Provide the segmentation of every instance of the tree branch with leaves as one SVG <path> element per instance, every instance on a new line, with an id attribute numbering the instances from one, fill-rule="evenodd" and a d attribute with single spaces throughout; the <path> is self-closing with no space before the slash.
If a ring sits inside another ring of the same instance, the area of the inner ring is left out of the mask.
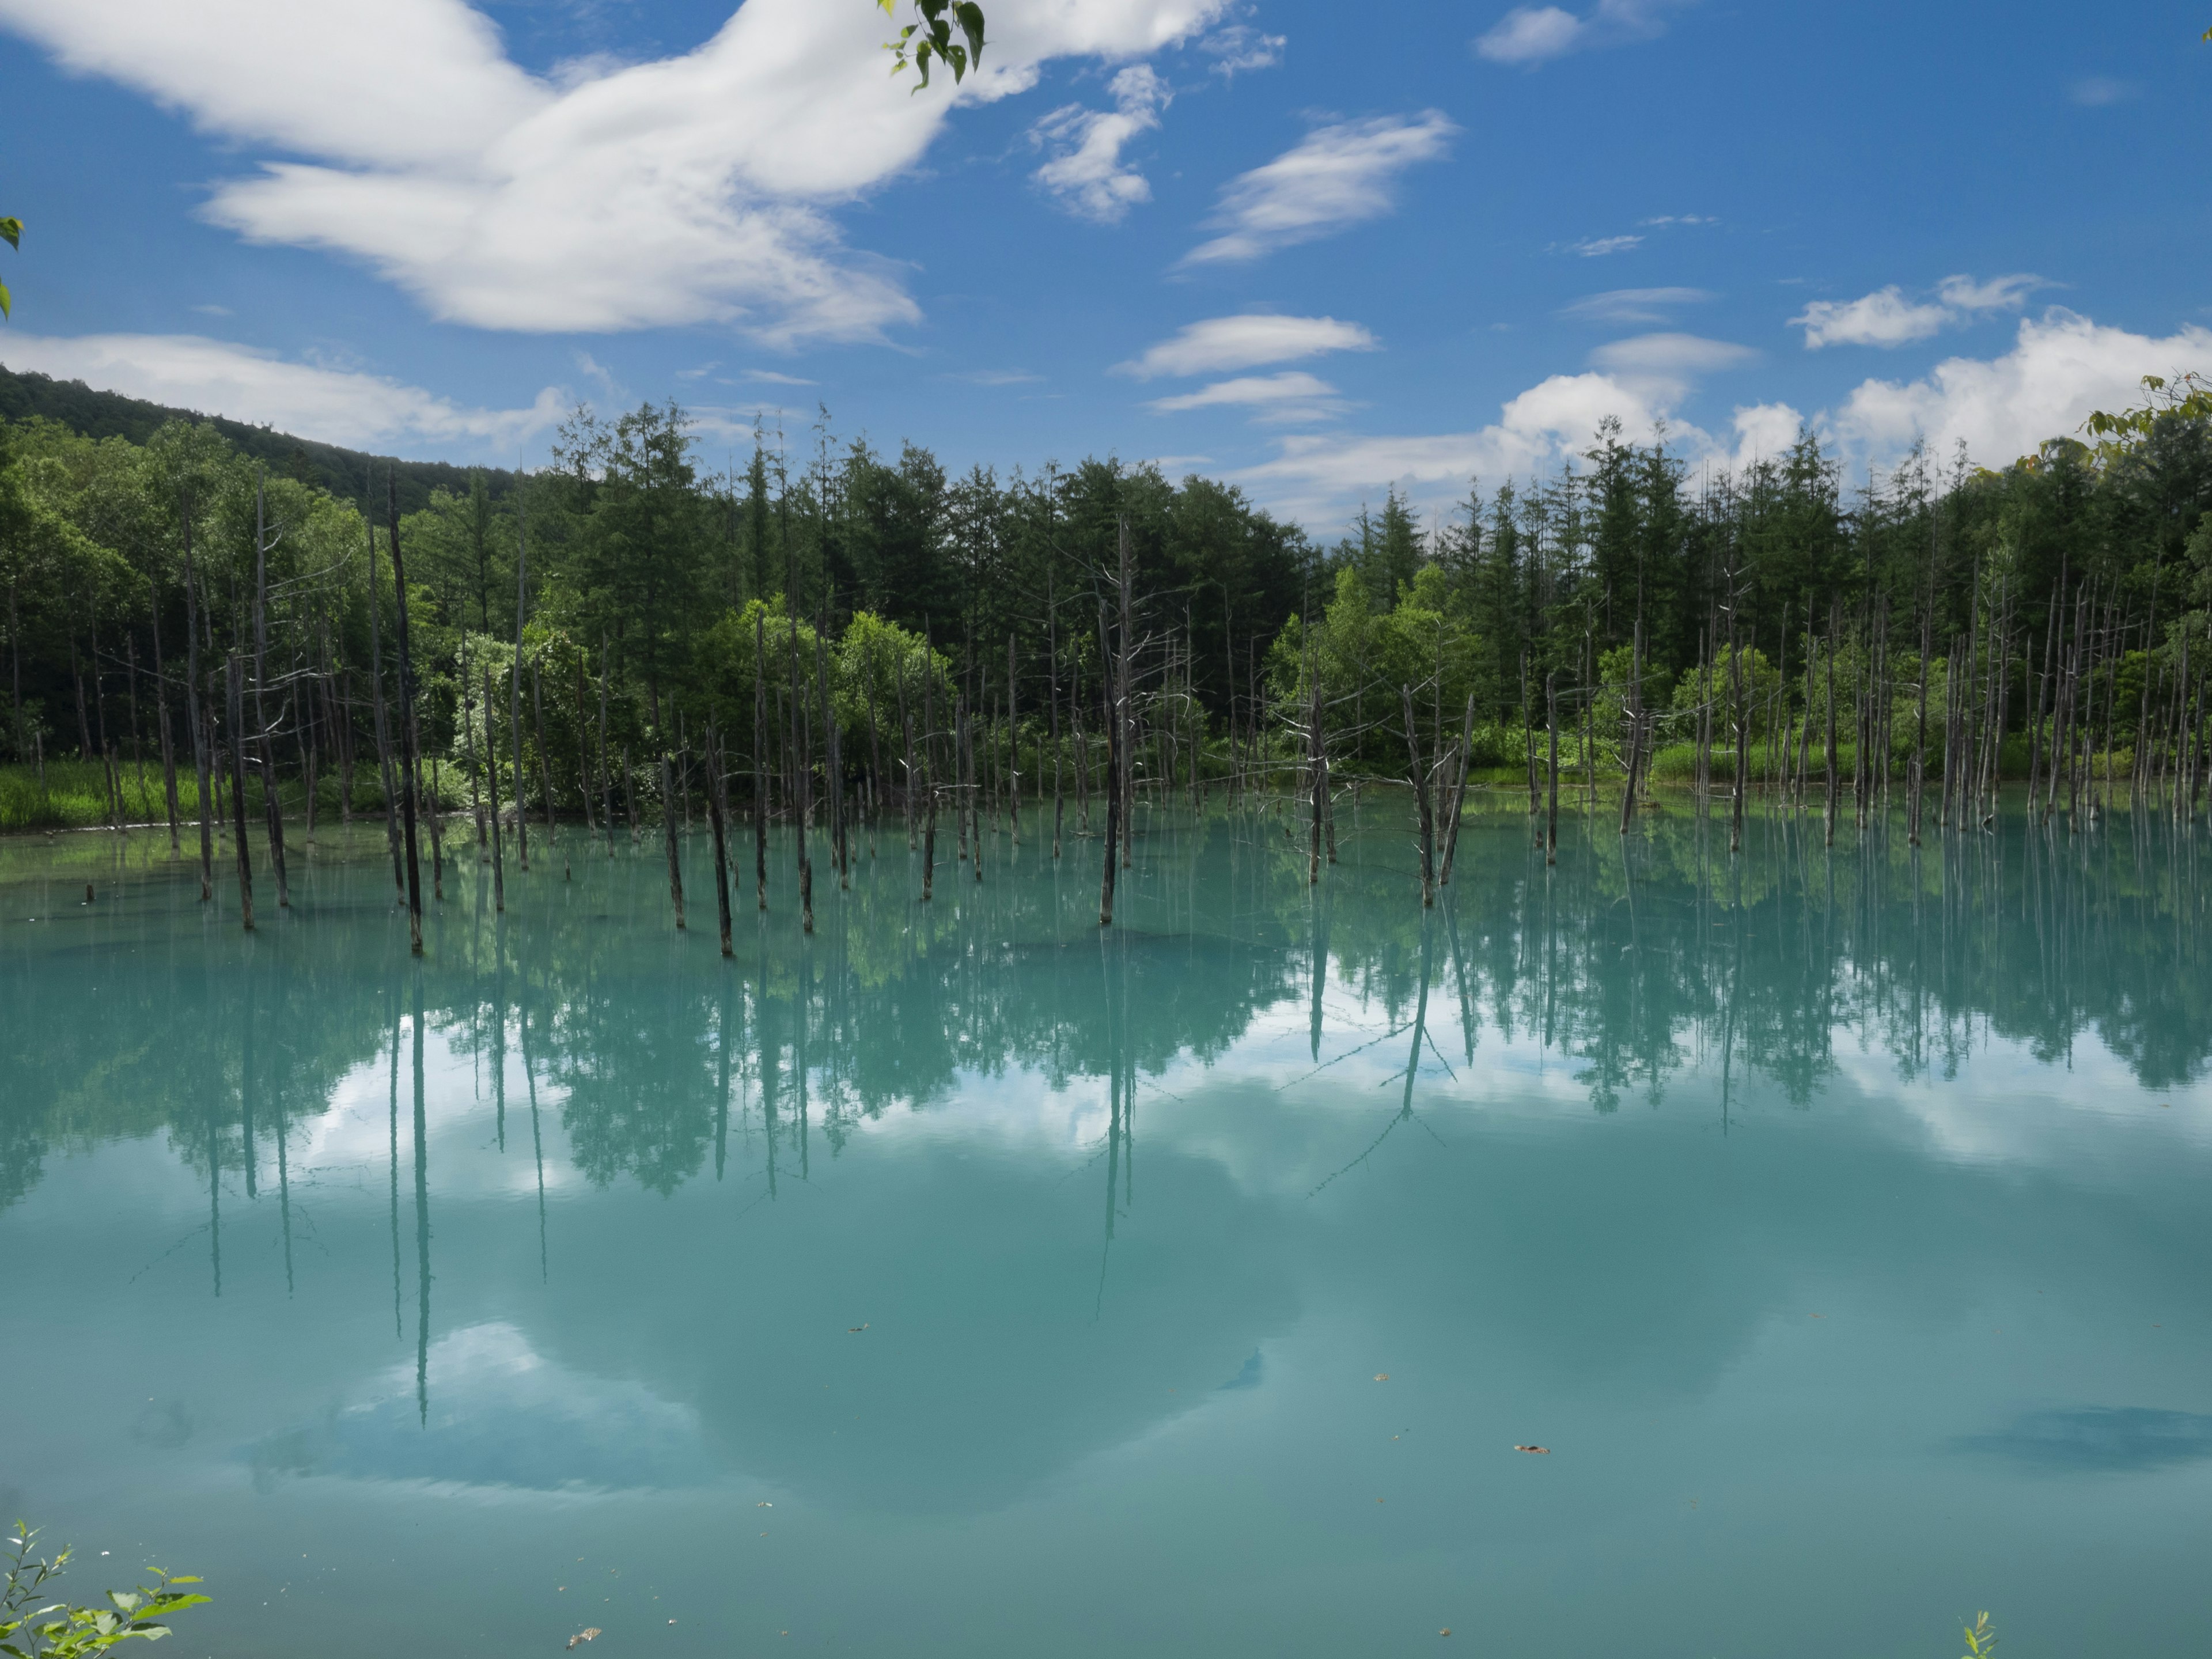
<path id="1" fill-rule="evenodd" d="M 893 76 L 913 65 L 921 76 L 915 92 L 928 87 L 933 59 L 951 65 L 957 85 L 969 68 L 979 68 L 985 43 L 985 16 L 981 6 L 973 0 L 912 0 L 919 21 L 906 25 L 894 40 L 884 43 L 884 49 L 894 53 Z M 877 0 L 886 15 L 896 21 L 898 0 Z M 956 27 L 964 39 L 964 46 L 952 38 Z"/>

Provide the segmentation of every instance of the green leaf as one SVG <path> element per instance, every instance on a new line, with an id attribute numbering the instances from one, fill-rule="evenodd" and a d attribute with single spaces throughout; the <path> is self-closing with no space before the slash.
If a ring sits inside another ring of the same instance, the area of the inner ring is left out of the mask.
<path id="1" fill-rule="evenodd" d="M 11 297 L 4 283 L 0 283 L 0 318 L 11 317 Z"/>
<path id="2" fill-rule="evenodd" d="M 11 246 L 20 250 L 20 237 L 22 227 L 20 219 L 14 216 L 0 217 L 0 239 L 4 239 Z M 28 1540 L 9 1539 L 11 1544 L 24 1544 Z"/>
<path id="3" fill-rule="evenodd" d="M 955 0 L 952 9 L 953 15 L 968 41 L 969 59 L 979 70 L 984 46 L 985 19 L 981 6 L 973 0 Z"/>

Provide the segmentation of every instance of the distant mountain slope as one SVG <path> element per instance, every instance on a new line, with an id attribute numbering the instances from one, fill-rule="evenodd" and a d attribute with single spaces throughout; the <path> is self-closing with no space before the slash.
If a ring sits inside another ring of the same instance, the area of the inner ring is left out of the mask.
<path id="1" fill-rule="evenodd" d="M 319 484 L 333 495 L 361 502 L 369 495 L 372 475 L 380 517 L 386 468 L 396 468 L 401 511 L 412 512 L 425 507 L 434 489 L 466 493 L 471 469 L 441 462 L 410 461 L 368 454 L 225 418 L 166 407 L 117 393 L 90 389 L 82 380 L 61 381 L 38 372 L 16 372 L 0 364 L 0 419 L 12 421 L 37 416 L 51 419 L 92 438 L 119 435 L 142 444 L 164 422 L 173 418 L 210 422 L 243 453 L 265 461 L 272 471 L 285 472 Z M 486 469 L 488 485 L 495 498 L 512 489 L 514 475 L 506 469 Z"/>

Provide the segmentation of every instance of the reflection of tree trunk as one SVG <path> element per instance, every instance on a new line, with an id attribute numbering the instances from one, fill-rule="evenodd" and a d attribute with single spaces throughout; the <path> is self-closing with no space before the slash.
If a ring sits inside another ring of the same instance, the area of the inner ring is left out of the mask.
<path id="1" fill-rule="evenodd" d="M 1469 995 L 1465 958 L 1459 936 L 1454 904 L 1449 902 L 1443 908 L 1447 928 L 1447 937 L 1453 960 L 1467 1060 L 1471 1065 L 1474 1043 L 1476 1020 L 1474 1006 Z"/>
<path id="2" fill-rule="evenodd" d="M 1414 1084 L 1419 1064 L 1419 1055 L 1425 1036 L 1425 1016 L 1431 976 L 1433 940 L 1430 918 L 1425 911 L 1421 920 L 1421 967 L 1411 1050 L 1401 1103 L 1401 1115 L 1410 1116 Z"/>
<path id="3" fill-rule="evenodd" d="M 1317 1062 L 1323 1024 L 1323 1002 L 1328 971 L 1330 915 L 1333 890 L 1316 892 L 1313 901 L 1310 964 L 1310 1055 Z"/>
<path id="4" fill-rule="evenodd" d="M 767 1164 L 768 1192 L 771 1201 L 777 1196 L 776 1145 L 778 1097 L 781 1072 L 781 1038 L 775 1024 L 775 1001 L 763 976 L 756 1006 L 757 1034 L 754 1048 L 758 1058 Z"/>
<path id="5" fill-rule="evenodd" d="M 505 1148 L 506 1097 L 505 1093 L 506 1038 L 504 998 L 504 970 L 505 946 L 503 924 L 495 924 L 493 939 L 495 969 L 493 1000 L 493 1076 L 495 1099 L 496 1146 L 502 1153 Z M 490 769 L 495 774 L 495 765 Z"/>
<path id="6" fill-rule="evenodd" d="M 742 1041 L 742 1032 L 733 1032 L 733 975 L 723 975 L 717 1035 L 718 1060 L 718 1084 L 714 1138 L 715 1178 L 719 1182 L 724 1177 L 733 1043 Z M 729 953 L 726 895 L 724 906 L 725 956 Z"/>
<path id="7" fill-rule="evenodd" d="M 548 1277 L 547 1255 L 547 1215 L 540 1113 L 535 1089 L 535 1073 L 530 1049 L 527 999 L 527 973 L 526 965 L 521 974 L 518 996 L 518 1038 L 531 1116 L 538 1193 L 542 1282 Z"/>
<path id="8" fill-rule="evenodd" d="M 392 1256 L 395 1339 L 404 1336 L 402 1268 L 398 1196 L 398 1086 L 400 1056 L 400 1010 L 396 988 L 392 994 L 390 1041 L 389 1100 L 389 1159 L 390 1226 Z"/>
<path id="9" fill-rule="evenodd" d="M 427 1425 L 428 1382 L 427 1377 L 428 1334 L 431 1273 L 429 1256 L 430 1235 L 427 1169 L 427 1133 L 424 1063 L 424 1015 L 420 971 L 415 975 L 412 1038 L 415 1207 L 418 1267 L 417 1375 L 418 1419 Z"/>
<path id="10" fill-rule="evenodd" d="M 210 1094 L 207 1122 L 207 1144 L 210 1173 L 211 1267 L 214 1297 L 220 1299 L 222 1293 L 220 1243 L 220 1143 L 213 1097 Z"/>

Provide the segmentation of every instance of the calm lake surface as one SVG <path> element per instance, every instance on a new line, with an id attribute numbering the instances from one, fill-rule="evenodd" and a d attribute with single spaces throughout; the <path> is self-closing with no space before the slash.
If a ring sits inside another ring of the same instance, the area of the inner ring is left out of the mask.
<path id="1" fill-rule="evenodd" d="M 1145 817 L 1113 931 L 1096 927 L 1098 843 L 989 845 L 978 884 L 941 833 L 934 902 L 892 825 L 843 893 L 817 854 L 816 935 L 799 935 L 789 837 L 775 838 L 766 917 L 754 908 L 749 825 L 733 960 L 720 958 L 704 826 L 686 845 L 690 932 L 672 930 L 659 842 L 608 851 L 567 827 L 493 913 L 489 872 L 463 843 L 415 966 L 378 830 L 295 853 L 292 911 L 258 867 L 261 931 L 242 937 L 227 866 L 209 907 L 161 835 L 44 836 L 0 846 L 0 1261 L 7 1266 L 9 1361 L 0 1395 L 0 1504 L 78 1545 L 78 1600 L 148 1562 L 207 1576 L 216 1601 L 179 1623 L 180 1655 L 548 1654 L 594 1626 L 593 1659 L 687 1655 L 1920 1656 L 1952 1659 L 1959 1615 L 1994 1609 L 2011 1656 L 2203 1653 L 2212 1646 L 2212 1001 L 2204 839 L 2153 816 L 1940 839 L 1754 817 L 1741 858 L 1679 799 L 1623 837 L 1569 820 L 1549 873 L 1511 797 L 1470 817 L 1438 908 L 1422 913 L 1402 799 L 1370 798 L 1318 890 L 1275 817 Z"/>

